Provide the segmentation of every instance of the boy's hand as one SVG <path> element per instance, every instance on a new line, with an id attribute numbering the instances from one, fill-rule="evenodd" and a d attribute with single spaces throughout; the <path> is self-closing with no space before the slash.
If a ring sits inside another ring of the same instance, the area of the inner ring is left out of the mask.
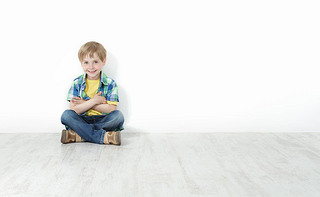
<path id="1" fill-rule="evenodd" d="M 97 93 L 92 99 L 97 104 L 107 104 L 107 101 L 105 97 L 101 96 L 102 92 L 101 91 Z"/>
<path id="2" fill-rule="evenodd" d="M 85 100 L 79 97 L 73 97 L 71 101 L 73 103 L 76 105 L 83 104 L 81 103 L 87 102 Z"/>

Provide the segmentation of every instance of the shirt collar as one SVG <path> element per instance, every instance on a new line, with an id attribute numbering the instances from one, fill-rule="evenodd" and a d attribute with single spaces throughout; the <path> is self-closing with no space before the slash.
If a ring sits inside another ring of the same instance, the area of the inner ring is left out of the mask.
<path id="1" fill-rule="evenodd" d="M 101 71 L 101 75 L 100 82 L 101 82 L 105 85 L 108 85 L 107 76 L 103 71 Z"/>
<path id="2" fill-rule="evenodd" d="M 100 83 L 101 81 L 104 85 L 108 85 L 107 79 L 107 75 L 102 71 L 101 70 Z M 84 85 L 86 81 L 85 78 L 86 80 L 86 74 L 83 74 L 82 77 L 83 78 L 82 85 Z"/>

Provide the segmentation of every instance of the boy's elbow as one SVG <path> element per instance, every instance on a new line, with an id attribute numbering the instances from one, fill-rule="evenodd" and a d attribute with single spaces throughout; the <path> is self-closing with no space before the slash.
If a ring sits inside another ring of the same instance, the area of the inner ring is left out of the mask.
<path id="1" fill-rule="evenodd" d="M 111 105 L 111 112 L 117 110 L 117 105 Z"/>
<path id="2" fill-rule="evenodd" d="M 69 107 L 71 108 L 69 109 L 74 111 L 79 115 L 82 113 L 73 107 Z"/>
<path id="3" fill-rule="evenodd" d="M 116 110 L 117 110 L 117 106 L 115 105 L 107 104 L 107 108 L 102 112 L 106 113 L 110 113 Z"/>

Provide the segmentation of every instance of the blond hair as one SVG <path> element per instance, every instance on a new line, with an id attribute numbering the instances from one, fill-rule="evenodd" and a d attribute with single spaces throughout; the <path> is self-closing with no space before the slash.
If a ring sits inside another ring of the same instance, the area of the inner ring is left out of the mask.
<path id="1" fill-rule="evenodd" d="M 93 58 L 94 54 L 96 53 L 98 57 L 99 57 L 101 61 L 104 61 L 106 58 L 107 52 L 105 48 L 101 44 L 97 42 L 91 41 L 92 42 L 88 42 L 81 46 L 78 53 L 78 57 L 80 61 L 81 62 L 82 62 L 85 56 L 89 55 L 90 58 Z"/>

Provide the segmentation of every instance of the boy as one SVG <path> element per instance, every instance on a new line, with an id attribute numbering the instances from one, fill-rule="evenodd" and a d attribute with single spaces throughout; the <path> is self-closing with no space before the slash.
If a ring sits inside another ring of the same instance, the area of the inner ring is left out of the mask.
<path id="1" fill-rule="evenodd" d="M 80 142 L 85 141 L 102 144 L 108 144 L 121 145 L 121 140 L 120 131 L 123 130 L 124 117 L 121 112 L 116 109 L 119 101 L 118 94 L 118 87 L 114 80 L 105 75 L 102 71 L 102 67 L 106 65 L 106 50 L 100 43 L 94 42 L 88 42 L 81 47 L 78 53 L 78 56 L 85 74 L 82 75 L 75 79 L 69 91 L 67 99 L 70 103 L 70 109 L 63 112 L 61 119 L 62 124 L 66 125 L 66 130 L 62 130 L 61 142 L 63 143 Z"/>

